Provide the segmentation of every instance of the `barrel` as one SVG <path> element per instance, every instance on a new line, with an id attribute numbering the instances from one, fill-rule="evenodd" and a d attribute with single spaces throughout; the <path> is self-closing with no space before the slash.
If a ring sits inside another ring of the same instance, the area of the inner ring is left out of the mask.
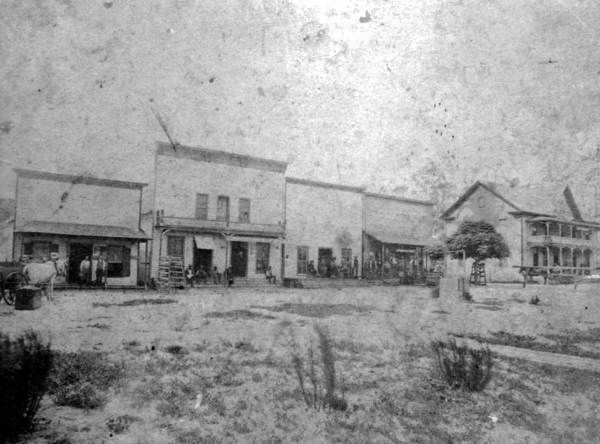
<path id="1" fill-rule="evenodd" d="M 33 286 L 25 286 L 17 289 L 16 292 L 15 304 L 14 306 L 16 310 L 33 310 L 37 309 L 41 307 L 41 289 L 37 287 Z"/>

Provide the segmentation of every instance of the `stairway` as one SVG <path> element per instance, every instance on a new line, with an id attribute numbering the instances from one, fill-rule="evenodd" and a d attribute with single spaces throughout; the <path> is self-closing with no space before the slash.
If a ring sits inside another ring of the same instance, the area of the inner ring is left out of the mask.
<path id="1" fill-rule="evenodd" d="M 183 257 L 164 256 L 159 259 L 158 280 L 159 290 L 169 290 L 175 288 L 184 288 L 186 283 L 185 280 Z"/>

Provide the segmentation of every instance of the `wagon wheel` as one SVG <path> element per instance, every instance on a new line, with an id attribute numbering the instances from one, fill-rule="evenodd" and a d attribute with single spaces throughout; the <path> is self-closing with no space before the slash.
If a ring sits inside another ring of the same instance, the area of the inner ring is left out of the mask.
<path id="1" fill-rule="evenodd" d="M 4 288 L 3 297 L 6 303 L 10 305 L 14 304 L 16 296 L 16 290 L 20 287 L 26 283 L 26 279 L 24 275 L 20 272 L 12 272 L 6 276 L 4 284 Z"/>

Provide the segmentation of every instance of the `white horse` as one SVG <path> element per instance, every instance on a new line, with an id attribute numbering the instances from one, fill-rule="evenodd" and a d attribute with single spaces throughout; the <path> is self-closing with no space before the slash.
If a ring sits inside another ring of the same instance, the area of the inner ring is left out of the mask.
<path id="1" fill-rule="evenodd" d="M 27 284 L 43 286 L 48 301 L 53 301 L 53 294 L 54 284 L 57 276 L 66 276 L 66 272 L 68 261 L 68 259 L 60 259 L 55 261 L 48 261 L 44 263 L 29 263 L 24 266 L 23 270 L 23 274 L 26 278 Z"/>

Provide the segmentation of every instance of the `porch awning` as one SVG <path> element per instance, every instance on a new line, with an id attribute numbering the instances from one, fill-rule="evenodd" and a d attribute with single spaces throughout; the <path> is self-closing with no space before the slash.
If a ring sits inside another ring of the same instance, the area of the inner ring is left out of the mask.
<path id="1" fill-rule="evenodd" d="M 399 233 L 381 232 L 366 232 L 366 234 L 381 243 L 386 244 L 424 246 L 428 244 L 424 239 L 422 239 L 416 237 L 403 235 Z"/>
<path id="2" fill-rule="evenodd" d="M 196 246 L 197 249 L 202 249 L 213 250 L 215 249 L 215 245 L 213 237 L 196 235 L 194 239 Z"/>
<path id="3" fill-rule="evenodd" d="M 263 243 L 267 243 L 276 244 L 282 241 L 280 238 L 269 238 L 254 236 L 243 236 L 229 235 L 225 237 L 229 241 L 236 241 L 254 243 L 258 242 Z"/>
<path id="4" fill-rule="evenodd" d="M 114 238 L 128 239 L 145 240 L 150 238 L 144 231 L 127 227 L 71 223 L 39 221 L 32 221 L 16 228 L 15 232 L 22 233 L 53 234 L 52 235 Z"/>

